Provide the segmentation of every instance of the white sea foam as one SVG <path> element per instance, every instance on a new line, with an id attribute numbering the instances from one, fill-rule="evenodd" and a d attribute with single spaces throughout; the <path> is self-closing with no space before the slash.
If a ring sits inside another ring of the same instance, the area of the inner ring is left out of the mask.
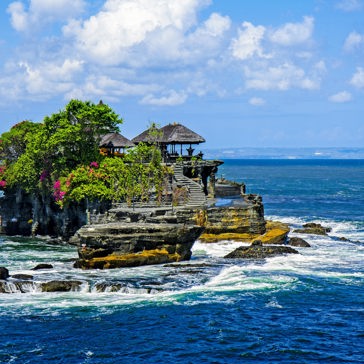
<path id="1" fill-rule="evenodd" d="M 42 253 L 35 252 L 31 253 L 28 248 L 22 249 L 21 243 L 3 241 L 0 253 L 0 266 L 10 267 L 10 274 L 20 273 L 34 275 L 34 283 L 25 283 L 22 290 L 27 293 L 21 293 L 12 280 L 8 281 L 8 290 L 13 294 L 0 294 L 0 315 L 31 315 L 34 310 L 46 315 L 61 315 L 63 311 L 72 308 L 93 308 L 100 313 L 111 313 L 117 306 L 128 305 L 143 305 L 147 303 L 162 304 L 198 304 L 202 298 L 204 302 L 219 301 L 227 302 L 234 299 L 230 292 L 247 292 L 287 290 L 293 289 L 309 276 L 323 280 L 339 281 L 349 285 L 363 285 L 364 273 L 361 265 L 364 260 L 364 244 L 339 241 L 335 237 L 344 236 L 351 240 L 364 240 L 364 226 L 357 223 L 326 220 L 312 220 L 333 229 L 328 236 L 290 233 L 302 237 L 311 244 L 312 248 L 297 248 L 300 253 L 260 260 L 241 261 L 238 263 L 221 259 L 225 255 L 245 244 L 232 241 L 223 241 L 215 243 L 203 243 L 198 241 L 194 244 L 192 261 L 168 267 L 162 265 L 109 270 L 85 271 L 73 268 L 70 258 L 74 257 L 75 251 L 67 247 L 57 247 L 57 254 L 50 251 Z M 40 293 L 40 283 L 52 280 L 78 280 L 84 283 L 77 292 Z M 296 218 L 283 218 L 276 216 L 271 218 L 288 223 L 294 228 L 308 221 Z M 94 286 L 102 281 L 111 285 L 121 283 L 119 290 L 108 289 L 104 292 L 99 292 Z M 53 269 L 38 271 L 31 270 L 36 264 L 47 261 L 53 265 Z M 266 305 L 279 308 L 279 303 L 272 298 Z M 196 268 L 196 273 L 187 272 Z"/>
<path id="2" fill-rule="evenodd" d="M 221 241 L 214 243 L 204 243 L 198 240 L 195 243 L 192 249 L 193 255 L 205 255 L 211 257 L 223 257 L 237 248 L 243 245 L 248 245 L 245 243 L 233 241 Z"/>

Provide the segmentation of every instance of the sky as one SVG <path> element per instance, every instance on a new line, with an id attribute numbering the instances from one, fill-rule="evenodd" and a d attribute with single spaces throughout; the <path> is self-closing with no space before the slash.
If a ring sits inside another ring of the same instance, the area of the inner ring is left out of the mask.
<path id="1" fill-rule="evenodd" d="M 70 99 L 76 99 L 107 103 L 122 118 L 121 133 L 130 139 L 142 132 L 153 122 L 163 125 L 178 121 L 207 139 L 205 147 L 214 148 L 255 147 L 364 147 L 364 0 L 155 0 L 0 0 L 0 133 L 7 131 L 13 125 L 23 120 L 42 121 L 44 117 L 63 109 Z"/>

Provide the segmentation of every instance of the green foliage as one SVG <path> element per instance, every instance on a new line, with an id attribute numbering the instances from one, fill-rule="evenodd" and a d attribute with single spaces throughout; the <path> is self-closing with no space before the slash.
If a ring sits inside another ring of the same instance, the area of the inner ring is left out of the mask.
<path id="1" fill-rule="evenodd" d="M 24 190 L 28 192 L 32 191 L 36 188 L 38 184 L 39 176 L 36 171 L 35 164 L 36 164 L 35 160 L 31 158 L 28 154 L 24 153 L 18 159 L 16 163 L 6 170 L 5 176 L 6 180 L 8 186 L 12 186 L 16 185 L 21 186 Z"/>
<path id="2" fill-rule="evenodd" d="M 99 148 L 99 143 L 102 135 L 110 132 L 114 132 L 118 131 L 118 124 L 123 121 L 114 113 L 110 107 L 102 103 L 96 105 L 90 102 L 82 102 L 78 100 L 72 100 L 63 110 L 44 119 L 44 132 L 41 136 L 44 143 L 44 148 L 48 153 L 42 157 L 51 161 L 52 165 L 52 172 L 57 175 L 62 175 L 65 171 L 69 171 L 81 164 L 86 165 L 93 161 L 100 159 Z"/>
<path id="3" fill-rule="evenodd" d="M 141 143 L 134 148 L 128 150 L 123 158 L 101 156 L 99 149 L 99 144 L 101 136 L 109 132 L 118 132 L 118 125 L 123 121 L 108 106 L 100 102 L 96 105 L 90 102 L 82 102 L 78 100 L 72 100 L 64 109 L 50 116 L 45 117 L 43 123 L 37 124 L 26 121 L 15 126 L 8 132 L 1 136 L 2 142 L 0 146 L 0 151 L 4 166 L 0 166 L 1 189 L 9 186 L 20 188 L 30 193 L 52 196 L 58 205 L 62 207 L 68 204 L 87 200 L 92 201 L 126 201 L 130 204 L 134 201 L 148 201 L 152 194 L 160 201 L 165 188 L 165 182 L 171 172 L 163 164 L 160 150 L 157 146 L 157 141 L 160 137 L 157 126 L 153 123 L 151 127 L 151 136 L 156 142 L 151 145 Z"/>
<path id="4" fill-rule="evenodd" d="M 61 179 L 61 188 L 64 193 L 64 197 L 56 202 L 61 206 L 75 201 L 79 202 L 85 199 L 99 201 L 106 200 L 115 202 L 120 201 L 125 201 L 130 205 L 134 200 L 143 201 L 148 201 L 152 193 L 156 195 L 159 201 L 164 187 L 164 182 L 170 172 L 162 164 L 162 159 L 159 151 L 156 147 L 139 144 L 138 146 L 130 150 L 126 153 L 124 158 L 114 158 L 106 157 L 100 163 L 92 162 L 90 166 L 81 166 L 71 172 L 68 176 Z"/>
<path id="5" fill-rule="evenodd" d="M 6 181 L 8 186 L 18 186 L 29 192 L 39 190 L 39 179 L 43 189 L 52 187 L 52 182 L 62 176 L 66 175 L 73 169 L 80 165 L 87 165 L 92 161 L 100 160 L 99 147 L 100 138 L 105 133 L 118 131 L 118 126 L 122 121 L 112 109 L 101 102 L 96 105 L 90 102 L 84 102 L 77 100 L 71 100 L 64 110 L 45 118 L 43 124 L 37 124 L 29 122 L 24 122 L 16 125 L 8 132 L 1 136 L 0 156 L 6 164 Z"/>
<path id="6" fill-rule="evenodd" d="M 41 129 L 42 125 L 38 123 L 34 123 L 30 121 L 23 121 L 13 126 L 10 131 L 6 132 L 1 135 L 0 146 L 0 158 L 5 164 L 9 164 L 15 162 L 25 151 L 28 143 L 35 134 Z"/>

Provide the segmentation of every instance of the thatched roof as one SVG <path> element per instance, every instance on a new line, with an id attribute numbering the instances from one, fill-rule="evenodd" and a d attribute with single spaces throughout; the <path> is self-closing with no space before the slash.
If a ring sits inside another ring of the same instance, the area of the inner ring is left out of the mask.
<path id="1" fill-rule="evenodd" d="M 174 124 L 169 124 L 159 129 L 155 128 L 155 130 L 160 132 L 159 136 L 157 132 L 156 135 L 157 136 L 151 135 L 151 130 L 147 129 L 136 137 L 131 140 L 135 143 L 144 142 L 158 142 L 166 144 L 197 144 L 205 142 L 204 138 L 186 127 L 178 123 L 172 123 Z"/>
<path id="2" fill-rule="evenodd" d="M 160 130 L 163 134 L 162 138 L 162 142 L 170 144 L 197 144 L 205 142 L 205 139 L 201 136 L 188 128 L 178 123 L 172 123 L 174 124 L 169 124 L 161 128 Z"/>
<path id="3" fill-rule="evenodd" d="M 102 147 L 124 148 L 130 147 L 134 146 L 134 143 L 125 137 L 120 134 L 116 133 L 106 133 L 102 138 L 99 146 Z"/>
<path id="4" fill-rule="evenodd" d="M 140 134 L 132 139 L 132 142 L 136 144 L 143 142 L 149 143 L 160 142 L 159 131 L 161 129 L 159 129 L 153 124 L 151 127 L 144 131 Z"/>

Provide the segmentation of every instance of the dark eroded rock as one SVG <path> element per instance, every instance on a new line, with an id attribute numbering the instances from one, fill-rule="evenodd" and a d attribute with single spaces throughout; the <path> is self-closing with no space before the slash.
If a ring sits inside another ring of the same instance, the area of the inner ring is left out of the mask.
<path id="1" fill-rule="evenodd" d="M 24 274 L 15 274 L 10 277 L 18 280 L 32 280 L 33 278 L 33 276 L 32 275 Z"/>
<path id="2" fill-rule="evenodd" d="M 5 279 L 9 278 L 9 273 L 8 269 L 4 267 L 0 267 L 0 280 L 7 280 Z"/>
<path id="3" fill-rule="evenodd" d="M 80 287 L 83 283 L 79 281 L 62 281 L 54 280 L 56 281 L 51 281 L 42 283 L 41 286 L 41 291 L 44 292 L 64 292 L 75 291 L 79 291 Z"/>
<path id="4" fill-rule="evenodd" d="M 309 247 L 311 246 L 308 242 L 301 238 L 297 237 L 291 237 L 289 240 L 289 245 L 297 247 Z"/>
<path id="5" fill-rule="evenodd" d="M 225 256 L 224 258 L 234 258 L 255 259 L 262 259 L 279 255 L 288 254 L 298 254 L 298 251 L 290 247 L 284 246 L 263 246 L 256 242 L 256 245 L 251 245 L 247 247 L 240 247 Z"/>
<path id="6" fill-rule="evenodd" d="M 293 232 L 308 234 L 321 235 L 327 235 L 327 233 L 331 231 L 331 228 L 329 227 L 325 227 L 320 224 L 316 223 L 306 223 L 308 224 L 304 224 L 302 229 L 297 229 Z"/>
<path id="7" fill-rule="evenodd" d="M 53 267 L 53 265 L 44 263 L 40 263 L 42 264 L 39 264 L 33 268 L 31 269 L 34 270 L 50 269 L 54 268 Z"/>

